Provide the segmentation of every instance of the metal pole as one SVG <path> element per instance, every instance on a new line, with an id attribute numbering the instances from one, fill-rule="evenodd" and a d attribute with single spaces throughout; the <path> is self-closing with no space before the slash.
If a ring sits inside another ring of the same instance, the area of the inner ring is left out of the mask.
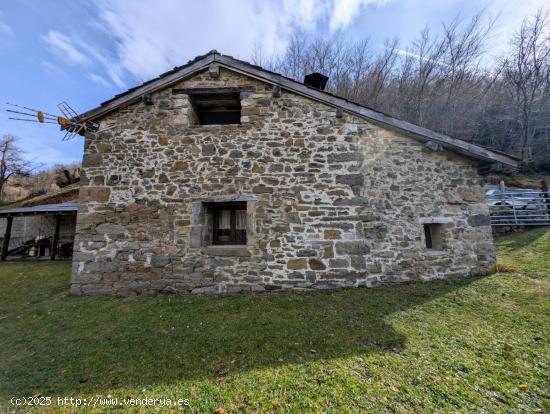
<path id="1" fill-rule="evenodd" d="M 504 210 L 508 210 L 504 207 L 506 206 L 505 201 L 505 197 L 504 193 L 505 189 L 505 184 L 503 180 L 502 179 L 499 183 L 500 197 L 500 206 L 498 207 L 498 211 L 499 215 L 503 215 L 502 214 L 506 215 L 506 211 Z M 504 221 L 510 221 L 506 217 Z"/>
<path id="2" fill-rule="evenodd" d="M 518 220 L 516 212 L 515 203 L 516 205 L 516 200 L 514 195 L 512 193 L 511 195 L 512 205 L 514 217 L 514 221 L 515 225 L 519 225 Z"/>

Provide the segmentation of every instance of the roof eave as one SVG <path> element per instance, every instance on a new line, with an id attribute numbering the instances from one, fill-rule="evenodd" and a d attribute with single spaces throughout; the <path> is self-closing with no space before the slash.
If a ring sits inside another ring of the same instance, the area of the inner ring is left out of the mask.
<path id="1" fill-rule="evenodd" d="M 393 129 L 411 137 L 425 141 L 431 140 L 440 144 L 444 147 L 470 157 L 489 162 L 499 162 L 515 168 L 519 166 L 519 160 L 511 155 L 493 151 L 486 148 L 463 141 L 392 117 L 363 106 L 312 88 L 293 80 L 231 57 L 222 55 L 216 52 L 207 55 L 184 66 L 180 69 L 147 83 L 103 104 L 99 107 L 86 112 L 80 115 L 83 120 L 95 120 L 121 107 L 137 102 L 144 95 L 190 77 L 196 73 L 205 69 L 212 63 L 216 62 L 222 66 L 265 82 L 278 85 L 287 90 L 334 107 L 339 107 L 350 113 L 381 126 Z"/>
<path id="2" fill-rule="evenodd" d="M 484 161 L 499 162 L 517 168 L 519 162 L 515 157 L 490 150 L 413 124 L 392 117 L 346 100 L 309 87 L 293 80 L 257 68 L 227 56 L 217 55 L 214 59 L 223 66 L 269 83 L 276 84 L 287 90 L 324 103 L 334 107 L 338 107 L 381 126 L 397 130 L 409 136 L 423 140 L 432 140 L 439 143 L 446 148 L 456 150 L 461 153 Z"/>
<path id="3" fill-rule="evenodd" d="M 158 89 L 180 81 L 184 79 L 192 76 L 196 73 L 205 69 L 213 62 L 215 54 L 211 53 L 201 59 L 194 61 L 188 65 L 173 73 L 157 79 L 120 96 L 120 97 L 106 102 L 100 106 L 79 115 L 82 121 L 90 121 L 95 120 L 117 109 L 121 106 L 129 105 L 140 100 L 142 96 L 152 92 Z"/>
<path id="4" fill-rule="evenodd" d="M 10 209 L 2 210 L 0 212 L 0 217 L 14 217 L 19 216 L 42 215 L 74 215 L 78 210 L 78 203 L 72 202 L 68 202 L 69 203 L 39 205 L 30 207 L 22 207 Z"/>

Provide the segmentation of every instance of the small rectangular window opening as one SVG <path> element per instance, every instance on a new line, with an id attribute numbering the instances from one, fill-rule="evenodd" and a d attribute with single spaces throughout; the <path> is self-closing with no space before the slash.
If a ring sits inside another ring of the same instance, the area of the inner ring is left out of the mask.
<path id="1" fill-rule="evenodd" d="M 241 112 L 240 93 L 214 93 L 194 94 L 189 96 L 198 119 L 199 125 L 240 124 Z"/>
<path id="2" fill-rule="evenodd" d="M 434 250 L 444 250 L 443 236 L 442 225 L 435 223 L 433 224 L 424 224 L 424 231 L 426 248 Z"/>
<path id="3" fill-rule="evenodd" d="M 211 205 L 213 217 L 213 244 L 220 245 L 244 245 L 247 241 L 247 228 L 246 224 L 247 220 L 246 203 L 216 203 Z"/>

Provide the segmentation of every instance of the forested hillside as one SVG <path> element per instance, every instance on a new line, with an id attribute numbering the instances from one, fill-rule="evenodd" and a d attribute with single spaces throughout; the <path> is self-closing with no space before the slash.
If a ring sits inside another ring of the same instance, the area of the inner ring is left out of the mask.
<path id="1" fill-rule="evenodd" d="M 493 36 L 494 28 L 498 22 L 480 13 L 468 22 L 458 18 L 439 27 L 425 28 L 411 44 L 403 45 L 396 39 L 388 39 L 383 48 L 366 39 L 355 42 L 348 42 L 338 35 L 328 38 L 309 38 L 298 32 L 294 34 L 286 50 L 280 55 L 267 55 L 258 47 L 253 54 L 255 63 L 301 81 L 305 74 L 317 71 L 329 76 L 328 90 L 351 100 L 413 123 L 471 142 L 517 155 L 522 158 L 524 171 L 543 170 L 550 171 L 550 19 L 547 11 L 540 11 L 537 15 L 526 18 L 510 40 L 505 53 L 495 56 L 493 50 L 497 39 Z"/>
<path id="2" fill-rule="evenodd" d="M 51 168 L 30 173 L 27 175 L 17 175 L 10 177 L 3 188 L 1 204 L 6 204 L 45 194 L 62 188 L 80 181 L 80 164 L 71 164 L 69 165 L 56 165 Z"/>

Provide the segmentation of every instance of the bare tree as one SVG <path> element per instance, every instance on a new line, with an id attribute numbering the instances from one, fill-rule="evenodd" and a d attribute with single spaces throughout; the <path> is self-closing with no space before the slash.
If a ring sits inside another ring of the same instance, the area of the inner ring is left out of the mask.
<path id="1" fill-rule="evenodd" d="M 369 38 L 352 45 L 348 58 L 347 64 L 349 68 L 346 89 L 342 91 L 343 95 L 354 101 L 359 101 L 361 90 L 364 90 L 366 86 L 365 74 L 371 70 L 372 61 L 372 53 Z"/>
<path id="2" fill-rule="evenodd" d="M 374 45 L 367 39 L 356 42 L 344 41 L 340 34 L 327 37 L 310 38 L 297 30 L 291 37 L 287 48 L 280 55 L 268 57 L 258 47 L 254 51 L 254 62 L 267 62 L 268 68 L 300 81 L 308 73 L 317 71 L 329 76 L 327 90 L 343 97 L 416 124 L 472 142 L 520 155 L 525 165 L 538 165 L 550 171 L 550 70 L 550 28 L 548 12 L 540 11 L 535 17 L 526 19 L 511 41 L 509 54 L 499 59 L 487 56 L 488 42 L 496 19 L 486 18 L 482 12 L 467 21 L 456 18 L 435 30 L 426 27 L 417 39 L 407 47 L 401 48 L 397 39 L 387 40 L 383 46 Z"/>
<path id="3" fill-rule="evenodd" d="M 445 54 L 442 67 L 445 87 L 445 100 L 442 106 L 442 121 L 439 127 L 443 132 L 450 133 L 467 128 L 471 110 L 475 110 L 476 104 L 480 95 L 476 93 L 484 79 L 480 65 L 480 60 L 485 50 L 487 39 L 495 23 L 494 19 L 483 20 L 481 12 L 475 16 L 463 26 L 457 17 L 449 24 L 443 24 L 443 40 L 445 47 Z"/>
<path id="4" fill-rule="evenodd" d="M 441 84 L 441 71 L 443 56 L 445 52 L 445 45 L 443 41 L 431 36 L 429 28 L 427 27 L 421 31 L 420 36 L 407 51 L 402 52 L 402 60 L 398 80 L 399 84 L 397 96 L 400 102 L 396 102 L 396 106 L 400 107 L 400 113 L 396 115 L 406 119 L 423 126 L 427 126 L 426 121 L 430 106 L 435 103 L 432 94 Z"/>
<path id="5" fill-rule="evenodd" d="M 399 40 L 395 39 L 385 41 L 383 52 L 377 56 L 370 68 L 367 80 L 366 96 L 365 98 L 367 105 L 374 107 L 380 106 L 379 100 L 381 95 L 386 87 L 394 69 L 397 57 L 396 52 Z"/>
<path id="6" fill-rule="evenodd" d="M 5 185 L 11 177 L 18 176 L 28 176 L 33 170 L 33 163 L 23 158 L 24 151 L 16 145 L 18 138 L 13 135 L 7 134 L 9 135 L 4 135 L 0 141 L 0 201 L 3 200 Z"/>
<path id="7" fill-rule="evenodd" d="M 522 23 L 521 27 L 512 40 L 512 50 L 510 54 L 503 62 L 503 80 L 508 88 L 508 93 L 515 107 L 516 119 L 520 127 L 520 154 L 523 162 L 527 164 L 531 161 L 533 156 L 532 150 L 534 137 L 543 129 L 548 129 L 548 100 L 550 88 L 550 34 L 548 28 L 548 13 L 541 10 L 531 19 L 526 18 Z"/>
<path id="8" fill-rule="evenodd" d="M 289 43 L 284 53 L 281 56 L 272 58 L 273 63 L 270 68 L 280 72 L 294 79 L 303 79 L 305 72 L 305 67 L 307 44 L 307 37 L 301 32 L 295 30 L 289 41 Z"/>
<path id="9" fill-rule="evenodd" d="M 251 62 L 256 65 L 263 67 L 269 67 L 273 66 L 273 62 L 271 61 L 272 57 L 265 52 L 261 42 L 258 40 L 256 40 L 253 45 L 252 53 L 251 58 Z"/>

